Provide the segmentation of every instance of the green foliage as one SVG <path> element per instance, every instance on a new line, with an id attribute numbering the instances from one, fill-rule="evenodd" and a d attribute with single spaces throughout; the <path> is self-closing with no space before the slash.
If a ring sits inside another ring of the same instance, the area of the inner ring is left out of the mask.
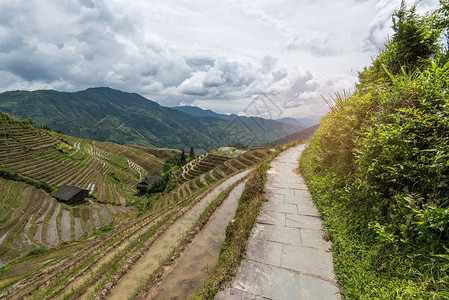
<path id="1" fill-rule="evenodd" d="M 35 248 L 34 248 L 31 250 L 25 255 L 26 257 L 39 254 L 44 253 L 48 251 L 48 250 L 49 249 L 44 246 L 39 246 Z"/>
<path id="2" fill-rule="evenodd" d="M 176 169 L 183 166 L 185 163 L 186 162 L 184 158 L 184 162 L 182 159 L 182 154 L 177 154 L 179 155 L 174 155 L 174 156 L 166 160 L 164 164 L 163 171 L 164 172 L 169 172 L 170 170 L 175 171 L 175 169 Z"/>
<path id="3" fill-rule="evenodd" d="M 416 14 L 416 4 L 409 9 L 407 9 L 405 1 L 402 1 L 400 9 L 393 14 L 393 26 L 394 34 L 392 38 L 392 42 L 388 45 L 389 50 L 394 52 L 388 57 L 389 61 L 386 61 L 386 65 L 390 67 L 393 73 L 399 74 L 401 67 L 413 68 L 417 67 L 427 59 L 437 53 L 438 47 L 437 41 L 440 35 L 439 30 L 432 30 L 432 24 L 429 19 L 425 17 L 421 17 Z"/>
<path id="4" fill-rule="evenodd" d="M 408 11 L 404 4 L 394 17 L 395 34 L 385 50 L 361 76 L 361 81 L 353 95 L 337 95 L 331 106 L 331 112 L 323 118 L 320 127 L 300 159 L 300 167 L 318 206 L 323 215 L 328 233 L 333 242 L 336 272 L 345 298 L 443 298 L 449 295 L 449 185 L 449 63 L 437 57 L 447 57 L 447 50 L 436 46 L 436 41 L 443 31 L 433 18 L 416 16 L 414 7 Z"/>
<path id="5" fill-rule="evenodd" d="M 359 74 L 359 78 L 362 85 L 376 80 L 389 80 L 383 69 L 386 68 L 392 74 L 397 75 L 402 74 L 403 70 L 409 73 L 423 67 L 428 63 L 428 59 L 434 58 L 439 55 L 441 46 L 439 42 L 443 29 L 443 25 L 436 25 L 436 20 L 432 15 L 428 16 L 419 16 L 416 12 L 416 3 L 408 10 L 405 1 L 402 1 L 401 8 L 394 13 L 392 19 L 394 23 L 392 27 L 394 32 L 391 40 L 385 45 L 385 49 L 381 52 L 375 60 L 370 68 Z"/>
<path id="6" fill-rule="evenodd" d="M 186 162 L 186 156 L 184 150 L 182 150 L 180 158 L 180 162 L 183 166 Z"/>
<path id="7" fill-rule="evenodd" d="M 44 181 L 41 181 L 37 180 L 18 174 L 17 172 L 0 168 L 0 177 L 5 179 L 17 181 L 24 182 L 30 185 L 32 185 L 39 189 L 41 189 L 49 193 L 53 192 L 55 190 L 51 185 Z"/>
<path id="8" fill-rule="evenodd" d="M 166 172 L 168 173 L 163 173 L 161 177 L 157 180 L 153 181 L 148 187 L 147 189 L 147 193 L 160 193 L 165 191 L 168 184 L 170 180 L 171 174 L 171 172 Z"/>
<path id="9" fill-rule="evenodd" d="M 190 158 L 193 158 L 191 159 L 195 158 L 195 155 L 193 147 L 190 148 L 190 153 L 189 154 Z"/>
<path id="10" fill-rule="evenodd" d="M 32 122 L 28 119 L 24 119 L 23 118 L 22 123 L 27 126 L 31 126 L 32 124 Z"/>
<path id="11" fill-rule="evenodd" d="M 147 193 L 151 194 L 158 193 L 167 192 L 175 189 L 178 185 L 176 181 L 172 177 L 173 172 L 177 170 L 178 168 L 183 166 L 187 162 L 186 157 L 184 151 L 182 151 L 181 154 L 173 156 L 165 161 L 163 169 L 163 172 L 158 180 L 153 181 L 147 188 Z"/>
<path id="12" fill-rule="evenodd" d="M 105 224 L 107 225 L 104 225 L 100 227 L 94 231 L 94 234 L 98 234 L 108 232 L 114 229 L 115 228 L 111 225 L 109 224 Z"/>
<path id="13" fill-rule="evenodd" d="M 121 184 L 121 179 L 113 172 L 108 172 L 107 175 L 107 181 L 112 182 L 117 184 Z"/>

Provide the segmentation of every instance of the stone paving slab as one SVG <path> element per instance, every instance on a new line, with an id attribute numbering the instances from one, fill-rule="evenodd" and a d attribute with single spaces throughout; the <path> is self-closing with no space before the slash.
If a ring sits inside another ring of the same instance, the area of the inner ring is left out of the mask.
<path id="1" fill-rule="evenodd" d="M 252 238 L 257 239 L 261 239 L 269 241 L 281 243 L 286 244 L 297 244 L 297 245 L 301 244 L 301 238 L 300 229 L 281 226 L 276 226 L 268 224 L 262 224 L 258 223 L 253 230 L 252 234 Z"/>
<path id="2" fill-rule="evenodd" d="M 251 300 L 266 299 L 268 298 L 263 298 L 255 295 L 251 293 L 235 288 L 230 288 L 220 292 L 216 295 L 214 299 L 233 300 Z"/>
<path id="3" fill-rule="evenodd" d="M 282 213 L 298 213 L 298 208 L 296 204 L 288 203 L 273 203 L 269 202 L 264 205 L 264 210 L 266 211 L 270 211 Z"/>
<path id="4" fill-rule="evenodd" d="M 293 273 L 283 268 L 272 266 L 265 264 L 248 260 L 242 262 L 241 271 L 237 277 L 237 281 L 235 288 L 248 292 L 254 295 L 271 299 L 294 299 L 298 298 L 299 292 L 299 275 Z"/>
<path id="5" fill-rule="evenodd" d="M 333 284 L 313 277 L 308 276 L 300 275 L 299 284 L 300 289 L 300 293 L 299 298 L 302 299 L 307 299 L 328 300 L 335 299 L 339 293 L 339 289 Z"/>
<path id="6" fill-rule="evenodd" d="M 324 250 L 329 251 L 331 246 L 331 243 L 323 238 L 325 234 L 324 231 L 318 230 L 317 230 L 300 229 L 300 232 L 302 243 L 305 246 Z"/>
<path id="7" fill-rule="evenodd" d="M 287 197 L 295 197 L 295 190 L 290 189 L 286 188 L 282 188 L 268 187 L 267 185 L 266 190 L 267 195 L 277 194 L 278 195 L 283 195 Z"/>
<path id="8" fill-rule="evenodd" d="M 332 260 L 332 256 L 330 252 L 322 251 L 318 251 L 315 249 L 303 247 L 284 245 L 282 253 L 282 261 L 281 266 L 288 269 L 306 274 L 318 276 L 328 281 L 335 281 L 335 276 L 333 275 Z"/>
<path id="9" fill-rule="evenodd" d="M 247 258 L 250 260 L 267 264 L 280 267 L 281 265 L 282 248 L 282 244 L 276 242 L 272 242 L 260 239 L 252 239 L 249 243 L 247 253 Z M 260 250 L 263 249 L 263 251 Z"/>
<path id="10" fill-rule="evenodd" d="M 219 292 L 214 299 L 305 299 L 328 300 L 340 299 L 339 291 L 333 269 L 331 243 L 325 239 L 325 235 L 319 213 L 312 201 L 311 196 L 303 179 L 298 173 L 298 159 L 304 146 L 300 145 L 289 149 L 282 153 L 271 162 L 271 169 L 267 172 L 266 195 L 269 201 L 264 204 L 257 219 L 249 240 L 246 256 L 237 272 L 237 276 L 228 288 Z"/>
<path id="11" fill-rule="evenodd" d="M 264 224 L 268 224 L 284 226 L 285 224 L 285 214 L 283 213 L 275 212 L 262 208 L 260 213 L 256 220 L 256 222 Z"/>
<path id="12" fill-rule="evenodd" d="M 285 223 L 287 227 L 302 228 L 308 229 L 321 230 L 321 224 L 322 224 L 321 220 L 317 217 L 305 215 L 293 214 L 286 214 L 285 218 L 286 222 Z"/>

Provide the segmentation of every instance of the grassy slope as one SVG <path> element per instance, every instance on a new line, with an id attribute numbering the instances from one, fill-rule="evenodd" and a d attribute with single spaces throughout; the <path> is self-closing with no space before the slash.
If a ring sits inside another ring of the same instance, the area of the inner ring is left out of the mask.
<path id="1" fill-rule="evenodd" d="M 434 54 L 437 58 L 434 62 L 419 61 L 419 65 L 407 65 L 402 69 L 388 63 L 400 61 L 399 45 L 400 39 L 395 35 L 392 42 L 379 56 L 371 67 L 360 74 L 360 83 L 352 97 L 337 97 L 330 113 L 324 117 L 317 132 L 304 152 L 300 160 L 300 168 L 308 184 L 314 199 L 324 218 L 326 228 L 333 243 L 335 268 L 343 295 L 348 299 L 441 299 L 449 297 L 449 192 L 447 183 L 449 179 L 449 148 L 448 73 L 447 52 Z M 387 74 L 383 68 L 382 63 L 391 73 L 396 68 L 400 72 Z M 404 24 L 420 24 L 415 18 Z M 425 34 L 420 45 L 432 34 Z M 420 26 L 418 33 L 425 32 Z"/>

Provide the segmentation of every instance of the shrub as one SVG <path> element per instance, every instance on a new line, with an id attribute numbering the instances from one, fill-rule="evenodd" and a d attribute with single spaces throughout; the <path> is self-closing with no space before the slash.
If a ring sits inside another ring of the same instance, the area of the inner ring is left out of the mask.
<path id="1" fill-rule="evenodd" d="M 26 256 L 26 257 L 39 254 L 47 252 L 48 249 L 44 246 L 39 246 L 35 248 L 34 248 L 27 253 Z"/>
<path id="2" fill-rule="evenodd" d="M 100 227 L 95 231 L 97 234 L 100 233 L 108 232 L 114 229 L 115 228 L 111 225 L 109 224 L 105 224 L 107 225 L 104 225 Z"/>
<path id="3" fill-rule="evenodd" d="M 336 270 L 345 298 L 446 298 L 449 294 L 449 241 L 449 81 L 449 63 L 438 57 L 447 57 L 447 49 L 436 47 L 435 36 L 439 37 L 443 27 L 433 26 L 434 18 L 415 16 L 414 8 L 406 11 L 404 4 L 396 14 L 395 33 L 392 40 L 369 68 L 360 74 L 360 81 L 353 95 L 337 95 L 333 100 L 330 113 L 324 117 L 317 132 L 311 139 L 300 160 L 300 167 L 315 200 L 324 218 L 329 235 L 333 242 Z M 415 41 L 422 41 L 423 45 L 417 45 Z"/>
<path id="4" fill-rule="evenodd" d="M 0 178 L 3 178 L 9 180 L 19 181 L 24 182 L 30 185 L 32 185 L 39 189 L 41 189 L 49 193 L 53 192 L 55 190 L 51 185 L 44 181 L 41 181 L 37 180 L 21 175 L 16 172 L 11 170 L 7 170 L 0 168 Z"/>

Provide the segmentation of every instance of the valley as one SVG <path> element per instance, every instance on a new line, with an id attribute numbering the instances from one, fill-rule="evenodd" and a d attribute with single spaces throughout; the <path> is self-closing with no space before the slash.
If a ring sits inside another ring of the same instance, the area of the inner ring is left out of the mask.
<path id="1" fill-rule="evenodd" d="M 124 293 L 137 295 L 144 290 L 140 282 L 151 282 L 162 261 L 169 260 L 174 253 L 181 253 L 184 245 L 200 231 L 214 211 L 237 186 L 242 190 L 242 182 L 253 167 L 272 155 L 270 149 L 241 150 L 231 147 L 223 147 L 203 154 L 195 158 L 191 157 L 180 167 L 171 165 L 168 173 L 167 162 L 179 162 L 180 151 L 94 141 L 70 136 L 32 125 L 28 120 L 20 121 L 1 112 L 0 169 L 0 191 L 2 203 L 0 214 L 0 257 L 2 265 L 0 272 L 0 299 L 35 299 L 39 298 L 74 299 L 89 299 L 107 296 L 112 299 L 123 299 Z M 138 195 L 135 186 L 148 174 L 169 174 L 170 184 L 162 193 Z M 80 205 L 70 205 L 56 200 L 50 194 L 66 185 L 78 186 L 88 191 L 88 201 Z"/>

